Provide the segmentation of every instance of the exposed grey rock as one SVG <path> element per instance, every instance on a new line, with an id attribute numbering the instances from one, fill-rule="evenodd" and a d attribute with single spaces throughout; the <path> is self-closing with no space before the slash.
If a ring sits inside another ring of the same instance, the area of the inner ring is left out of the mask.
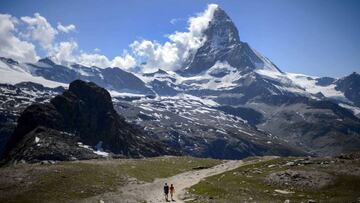
<path id="1" fill-rule="evenodd" d="M 340 80 L 336 81 L 336 89 L 342 91 L 349 100 L 353 102 L 356 106 L 360 107 L 360 75 L 357 73 L 355 72 L 350 75 L 342 78 Z"/>
<path id="2" fill-rule="evenodd" d="M 266 177 L 265 181 L 273 185 L 287 186 L 287 187 L 291 186 L 300 187 L 315 188 L 317 189 L 325 187 L 333 183 L 333 177 L 329 174 L 324 172 L 310 171 L 301 171 L 287 170 L 285 171 L 277 172 L 270 174 Z"/>

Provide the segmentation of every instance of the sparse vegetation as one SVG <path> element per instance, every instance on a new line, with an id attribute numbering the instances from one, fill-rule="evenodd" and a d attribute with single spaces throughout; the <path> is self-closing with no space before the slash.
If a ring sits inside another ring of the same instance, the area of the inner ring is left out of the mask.
<path id="1" fill-rule="evenodd" d="M 97 160 L 70 162 L 63 162 L 51 165 L 39 165 L 41 164 L 28 165 L 28 164 L 2 168 L 0 170 L 0 202 L 53 202 L 74 201 L 100 194 L 107 192 L 116 191 L 118 187 L 125 185 L 131 178 L 135 178 L 140 181 L 148 182 L 158 178 L 171 176 L 194 168 L 203 166 L 207 167 L 219 164 L 221 160 L 195 158 L 189 157 L 156 157 L 158 158 L 140 159 L 112 160 Z"/>
<path id="2" fill-rule="evenodd" d="M 290 200 L 290 202 L 307 202 L 314 199 L 317 202 L 354 202 L 359 201 L 360 193 L 360 178 L 359 174 L 360 165 L 360 161 L 350 160 L 344 160 L 325 158 L 313 158 L 303 164 L 287 164 L 300 159 L 294 157 L 292 158 L 280 158 L 264 162 L 259 162 L 249 158 L 249 164 L 216 176 L 209 177 L 189 189 L 190 193 L 189 198 L 193 203 L 198 202 L 279 202 L 283 203 L 286 200 Z M 290 184 L 280 185 L 272 184 L 264 180 L 268 175 L 272 173 L 285 170 L 320 171 L 330 174 L 334 177 L 333 183 L 324 187 L 319 189 L 315 189 L 308 187 L 298 187 Z M 282 194 L 283 191 L 290 192 L 287 194 Z M 350 171 L 357 171 L 357 173 L 350 173 Z M 282 190 L 277 192 L 274 190 Z"/>
<path id="3" fill-rule="evenodd" d="M 154 178 L 162 178 L 171 176 L 180 173 L 191 170 L 195 170 L 200 167 L 211 167 L 218 164 L 222 162 L 221 160 L 211 159 L 206 159 L 190 157 L 158 157 L 160 158 L 145 159 L 141 161 L 133 159 L 126 161 L 126 163 L 118 166 L 122 172 L 123 171 L 130 176 L 135 178 L 141 181 L 149 182 L 154 180 Z"/>

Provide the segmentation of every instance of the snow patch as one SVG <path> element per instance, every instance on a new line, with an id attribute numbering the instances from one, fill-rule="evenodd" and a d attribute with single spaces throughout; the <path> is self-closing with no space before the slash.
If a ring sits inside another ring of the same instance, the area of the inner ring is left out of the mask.
<path id="1" fill-rule="evenodd" d="M 101 156 L 106 157 L 110 156 L 109 155 L 109 153 L 102 151 L 93 151 L 93 153 L 94 153 Z"/>
<path id="2" fill-rule="evenodd" d="M 124 92 L 120 92 L 113 90 L 108 90 L 108 91 L 112 97 L 144 97 L 146 96 L 142 94 L 130 93 Z"/>
<path id="3" fill-rule="evenodd" d="M 76 143 L 78 144 L 78 146 L 92 151 L 94 153 L 98 155 L 106 157 L 109 156 L 109 153 L 102 151 L 98 150 L 94 150 L 93 148 L 88 145 L 85 145 L 81 142 Z M 100 142 L 101 142 L 102 145 L 102 142 L 100 141 L 96 146 L 97 148 Z M 101 146 L 100 144 L 100 147 L 102 150 Z"/>
<path id="4" fill-rule="evenodd" d="M 339 107 L 340 106 L 344 108 L 348 109 L 352 111 L 354 115 L 356 115 L 360 114 L 360 108 L 358 107 L 352 106 L 347 104 L 341 103 L 339 103 Z"/>
<path id="5" fill-rule="evenodd" d="M 35 137 L 35 143 L 39 143 L 40 142 L 40 138 L 39 137 Z"/>

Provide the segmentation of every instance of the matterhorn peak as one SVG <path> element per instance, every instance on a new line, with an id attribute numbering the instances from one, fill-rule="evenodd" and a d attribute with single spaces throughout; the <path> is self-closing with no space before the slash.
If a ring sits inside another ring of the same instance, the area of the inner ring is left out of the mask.
<path id="1" fill-rule="evenodd" d="M 239 69 L 244 69 L 248 67 L 254 67 L 254 65 L 249 63 L 256 60 L 248 59 L 246 58 L 250 55 L 250 57 L 255 56 L 255 54 L 251 53 L 248 54 L 243 52 L 252 52 L 244 49 L 249 49 L 248 47 L 242 48 L 244 43 L 241 43 L 237 28 L 231 19 L 222 8 L 218 7 L 220 6 L 209 5 L 207 9 L 212 11 L 212 15 L 207 26 L 203 31 L 203 35 L 205 40 L 202 46 L 197 49 L 194 55 L 191 55 L 184 65 L 184 69 L 178 72 L 184 75 L 195 75 L 203 72 L 207 70 L 213 66 L 217 62 L 228 62 L 232 66 Z"/>
<path id="2" fill-rule="evenodd" d="M 221 43 L 225 45 L 236 43 L 240 43 L 240 40 L 237 28 L 231 19 L 221 7 L 217 6 L 214 11 L 212 19 L 211 19 L 207 28 L 204 32 L 205 36 L 209 39 L 212 40 L 210 39 L 216 40 L 217 44 Z"/>
<path id="3" fill-rule="evenodd" d="M 277 72 L 281 72 L 270 60 L 263 56 L 254 49 L 250 47 L 247 43 L 240 41 L 238 30 L 233 22 L 223 9 L 216 5 L 217 6 L 209 6 L 207 11 L 211 11 L 211 17 L 207 26 L 202 33 L 204 36 L 204 43 L 196 50 L 195 54 L 191 55 L 186 61 L 183 66 L 184 69 L 177 71 L 184 76 L 191 76 L 203 73 L 211 68 L 218 62 L 223 63 L 225 62 L 243 74 L 249 73 L 249 72 L 261 69 L 271 70 Z"/>

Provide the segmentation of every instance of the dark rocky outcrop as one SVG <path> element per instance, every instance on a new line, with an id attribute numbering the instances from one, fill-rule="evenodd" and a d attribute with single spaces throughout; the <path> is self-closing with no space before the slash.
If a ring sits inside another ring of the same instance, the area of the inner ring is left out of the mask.
<path id="1" fill-rule="evenodd" d="M 332 84 L 336 79 L 329 77 L 320 77 L 322 78 L 317 78 L 316 80 L 316 84 L 322 86 L 327 86 Z"/>
<path id="2" fill-rule="evenodd" d="M 9 114 L 0 114 L 0 157 L 1 157 L 5 147 L 16 126 L 16 124 L 8 121 L 11 120 L 11 117 L 15 117 L 13 115 Z"/>
<path id="3" fill-rule="evenodd" d="M 51 159 L 59 160 L 84 159 L 97 157 L 89 150 L 80 149 L 76 142 L 81 142 L 86 145 L 93 146 L 98 145 L 101 141 L 103 150 L 129 157 L 153 156 L 170 153 L 163 144 L 157 142 L 149 139 L 143 131 L 129 124 L 120 116 L 114 110 L 110 95 L 106 90 L 91 82 L 85 82 L 80 80 L 76 80 L 70 84 L 69 89 L 62 94 L 55 97 L 48 104 L 34 104 L 25 109 L 18 120 L 18 124 L 6 147 L 7 161 L 24 159 L 26 161 L 33 161 Z M 40 146 L 34 145 L 34 139 L 47 140 L 46 144 Z M 35 150 L 36 146 L 40 148 Z"/>
<path id="4" fill-rule="evenodd" d="M 336 89 L 343 92 L 346 98 L 353 102 L 356 106 L 360 107 L 360 74 L 359 74 L 355 72 L 335 82 L 336 84 Z"/>
<path id="5" fill-rule="evenodd" d="M 14 145 L 14 147 L 8 155 L 7 160 L 15 163 L 24 161 L 30 163 L 39 162 L 44 160 L 63 161 L 77 160 L 101 158 L 90 149 L 85 148 L 79 146 L 80 138 L 65 132 L 56 130 L 40 126 L 34 129 L 28 133 Z"/>

